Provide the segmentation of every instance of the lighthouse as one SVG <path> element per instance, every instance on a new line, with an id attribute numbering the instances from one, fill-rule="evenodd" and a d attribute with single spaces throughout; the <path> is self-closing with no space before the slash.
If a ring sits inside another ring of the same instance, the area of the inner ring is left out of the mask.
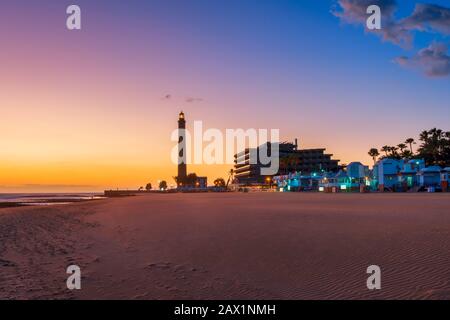
<path id="1" fill-rule="evenodd" d="M 180 112 L 178 122 L 178 178 L 177 180 L 179 184 L 186 180 L 185 179 L 187 175 L 186 158 L 186 125 L 185 116 L 183 112 Z"/>

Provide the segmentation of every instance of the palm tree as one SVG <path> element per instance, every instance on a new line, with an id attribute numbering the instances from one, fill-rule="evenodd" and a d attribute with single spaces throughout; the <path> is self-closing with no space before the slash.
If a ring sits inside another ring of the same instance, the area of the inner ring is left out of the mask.
<path id="1" fill-rule="evenodd" d="M 400 150 L 402 154 L 403 152 L 407 147 L 407 145 L 403 143 L 399 144 L 397 146 Z"/>
<path id="2" fill-rule="evenodd" d="M 446 132 L 445 131 L 444 137 L 445 135 L 444 143 L 443 141 L 444 146 L 443 155 L 444 163 L 443 163 L 445 167 L 450 167 L 450 131 Z"/>
<path id="3" fill-rule="evenodd" d="M 421 132 L 419 137 L 419 141 L 420 140 L 424 142 L 428 141 L 429 132 L 426 130 L 425 130 Z"/>
<path id="4" fill-rule="evenodd" d="M 436 129 L 435 137 L 437 144 L 439 153 L 440 151 L 440 154 L 443 150 L 444 146 L 443 142 L 445 133 L 440 129 L 438 129 L 437 131 Z"/>
<path id="5" fill-rule="evenodd" d="M 418 150 L 419 156 L 425 159 L 427 165 L 439 165 L 443 166 L 450 162 L 449 157 L 450 153 L 449 149 L 450 143 L 447 138 L 448 136 L 447 132 L 444 132 L 440 129 L 434 128 L 428 131 L 423 131 L 420 135 L 420 141 L 422 142 Z"/>
<path id="6" fill-rule="evenodd" d="M 373 159 L 375 165 L 378 156 L 380 155 L 378 149 L 374 148 L 371 148 L 368 153 Z"/>
<path id="7" fill-rule="evenodd" d="M 413 155 L 410 150 L 404 150 L 401 155 L 402 157 L 402 158 L 406 159 L 410 159 L 414 156 Z"/>
<path id="8" fill-rule="evenodd" d="M 397 147 L 400 151 L 400 153 L 397 153 L 397 157 L 400 158 L 405 158 L 404 155 L 406 148 L 407 150 L 407 145 L 403 143 L 401 143 L 397 145 Z"/>
<path id="9" fill-rule="evenodd" d="M 388 157 L 388 152 L 390 151 L 390 147 L 386 145 L 382 147 L 381 150 L 383 152 L 384 152 L 386 157 Z"/>
<path id="10" fill-rule="evenodd" d="M 413 138 L 409 138 L 405 140 L 405 144 L 408 144 L 410 146 L 410 150 L 411 154 L 415 153 L 413 151 L 412 145 L 417 143 L 415 141 Z"/>
<path id="11" fill-rule="evenodd" d="M 400 148 L 393 146 L 389 148 L 389 150 L 391 153 L 391 157 L 396 159 L 400 158 L 400 156 L 398 152 L 398 149 Z"/>

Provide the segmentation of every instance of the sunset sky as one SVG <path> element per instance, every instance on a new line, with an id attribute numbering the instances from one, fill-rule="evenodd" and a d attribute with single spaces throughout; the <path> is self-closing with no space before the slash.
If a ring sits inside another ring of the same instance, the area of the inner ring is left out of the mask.
<path id="1" fill-rule="evenodd" d="M 202 120 L 206 128 L 279 128 L 282 140 L 299 139 L 301 148 L 324 147 L 344 163 L 355 161 L 373 163 L 367 153 L 370 148 L 398 144 L 410 137 L 416 138 L 420 131 L 434 127 L 450 131 L 450 58 L 445 48 L 449 43 L 450 23 L 444 20 L 425 21 L 419 9 L 412 17 L 417 1 L 371 1 L 225 0 L 95 1 L 91 0 L 49 1 L 6 0 L 0 6 L 0 192 L 98 191 L 107 188 L 135 188 L 164 179 L 173 184 L 176 168 L 169 158 L 174 143 L 170 140 L 180 109 L 186 113 L 188 128 L 196 120 Z M 406 35 L 413 37 L 408 45 L 403 45 L 384 35 L 369 34 L 352 11 L 358 2 L 385 5 L 396 12 L 389 18 L 398 21 L 408 17 Z M 82 31 L 66 30 L 66 7 L 71 4 L 80 5 L 82 12 Z M 198 166 L 187 169 L 208 176 L 211 183 L 216 177 L 225 177 L 231 166 Z M 419 3 L 450 7 L 447 0 L 423 1 Z"/>

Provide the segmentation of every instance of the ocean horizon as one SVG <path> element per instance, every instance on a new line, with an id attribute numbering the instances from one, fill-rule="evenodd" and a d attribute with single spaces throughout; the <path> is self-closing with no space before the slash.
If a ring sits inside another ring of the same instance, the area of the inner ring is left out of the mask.
<path id="1" fill-rule="evenodd" d="M 74 202 L 86 200 L 92 200 L 99 199 L 103 198 L 103 194 L 96 192 L 85 192 L 81 193 L 75 192 L 66 192 L 64 193 L 0 193 L 0 203 L 15 203 L 25 205 L 40 205 L 61 204 Z"/>

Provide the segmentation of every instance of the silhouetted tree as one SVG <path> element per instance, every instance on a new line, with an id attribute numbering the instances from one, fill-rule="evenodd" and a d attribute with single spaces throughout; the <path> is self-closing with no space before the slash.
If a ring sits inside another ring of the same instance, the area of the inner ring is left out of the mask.
<path id="1" fill-rule="evenodd" d="M 425 130 L 420 133 L 419 139 L 421 142 L 416 154 L 413 151 L 413 144 L 416 144 L 415 140 L 411 138 L 406 139 L 404 143 L 401 143 L 395 147 L 385 145 L 380 150 L 386 154 L 382 157 L 384 158 L 389 157 L 397 159 L 402 159 L 423 158 L 428 166 L 429 165 L 450 166 L 450 131 L 445 132 L 440 129 L 434 128 L 430 130 Z M 406 149 L 409 144 L 409 150 Z"/>
<path id="2" fill-rule="evenodd" d="M 404 150 L 401 155 L 401 157 L 405 159 L 409 159 L 413 158 L 414 155 L 412 154 L 410 150 Z"/>
<path id="3" fill-rule="evenodd" d="M 153 190 L 152 189 L 152 184 L 150 183 L 148 183 L 145 188 L 147 191 Z"/>
<path id="4" fill-rule="evenodd" d="M 409 138 L 405 140 L 405 143 L 409 145 L 410 146 L 410 150 L 411 154 L 415 154 L 414 153 L 412 146 L 412 145 L 417 143 L 415 141 L 413 138 Z"/>
<path id="5" fill-rule="evenodd" d="M 167 182 L 163 180 L 163 182 L 162 180 L 159 184 L 159 189 L 162 190 L 166 190 L 167 188 Z"/>
<path id="6" fill-rule="evenodd" d="M 392 147 L 389 147 L 389 151 L 390 153 L 389 157 L 396 159 L 400 159 L 401 157 L 399 153 L 398 152 L 399 148 L 394 146 L 390 146 Z"/>
<path id="7" fill-rule="evenodd" d="M 372 158 L 374 162 L 375 165 L 377 158 L 380 154 L 378 150 L 379 149 L 373 148 L 371 148 L 368 153 Z"/>
<path id="8" fill-rule="evenodd" d="M 388 152 L 390 151 L 390 147 L 386 145 L 382 147 L 381 150 L 381 151 L 385 153 L 385 157 L 388 157 Z"/>
<path id="9" fill-rule="evenodd" d="M 419 140 L 422 142 L 418 150 L 418 156 L 424 159 L 427 165 L 435 165 L 446 166 L 450 165 L 450 132 L 444 132 L 440 129 L 434 128 L 430 130 L 421 132 Z"/>
<path id="10" fill-rule="evenodd" d="M 398 144 L 397 146 L 400 150 L 401 153 L 403 153 L 403 152 L 407 147 L 407 145 L 403 143 Z"/>

